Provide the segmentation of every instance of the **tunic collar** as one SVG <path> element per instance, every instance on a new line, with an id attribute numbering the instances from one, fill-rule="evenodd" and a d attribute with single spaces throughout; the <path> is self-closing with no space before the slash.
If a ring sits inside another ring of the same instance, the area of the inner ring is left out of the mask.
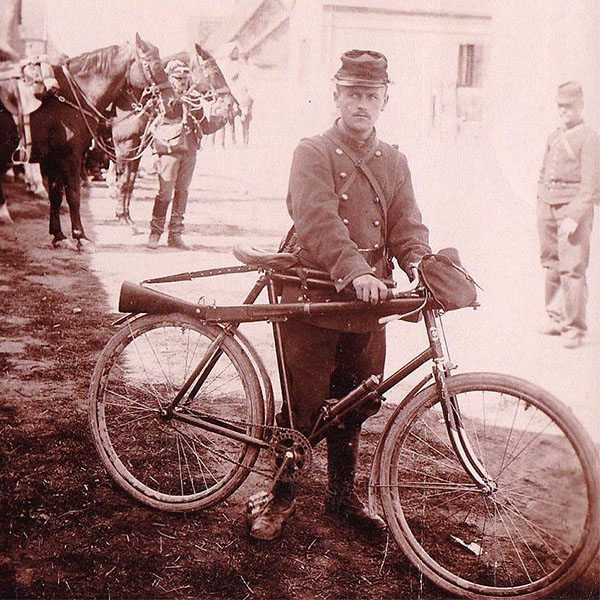
<path id="1" fill-rule="evenodd" d="M 364 141 L 360 140 L 360 141 L 344 132 L 339 125 L 340 118 L 338 118 L 330 129 L 326 132 L 328 136 L 341 141 L 344 144 L 360 152 L 367 152 L 374 146 L 372 145 L 378 144 L 375 127 L 368 138 Z"/>

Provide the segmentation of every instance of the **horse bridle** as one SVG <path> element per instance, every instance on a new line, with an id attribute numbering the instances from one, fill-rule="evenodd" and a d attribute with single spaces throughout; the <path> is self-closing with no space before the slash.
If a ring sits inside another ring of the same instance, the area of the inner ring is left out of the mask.
<path id="1" fill-rule="evenodd" d="M 87 115 L 99 123 L 109 124 L 110 120 L 95 107 L 69 71 L 67 64 L 63 64 L 61 67 L 76 103 L 71 102 L 61 95 L 55 97 L 61 102 L 69 105 L 79 111 L 94 142 L 112 161 L 116 162 L 116 152 L 107 146 L 90 125 L 86 117 Z M 146 109 L 151 102 L 157 102 L 159 116 L 165 113 L 164 102 L 160 91 L 171 87 L 167 77 L 163 82 L 158 82 L 153 74 L 149 61 L 139 53 L 137 46 L 134 61 L 129 65 L 125 79 L 127 85 L 130 89 L 134 87 L 130 80 L 131 68 L 136 62 L 140 63 L 142 75 L 147 85 L 143 90 L 140 99 L 147 95 L 151 96 L 139 110 L 140 112 Z M 136 156 L 124 160 L 137 160 L 147 145 L 137 152 Z M 82 98 L 91 112 L 82 106 Z"/>

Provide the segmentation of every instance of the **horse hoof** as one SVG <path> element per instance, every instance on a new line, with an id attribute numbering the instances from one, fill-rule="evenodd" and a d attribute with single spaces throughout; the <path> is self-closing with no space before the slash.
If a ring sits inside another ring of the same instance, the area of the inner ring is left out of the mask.
<path id="1" fill-rule="evenodd" d="M 82 238 L 77 240 L 77 250 L 81 252 L 90 253 L 95 253 L 96 251 L 95 245 L 88 239 Z"/>
<path id="2" fill-rule="evenodd" d="M 66 238 L 59 240 L 53 240 L 52 244 L 55 249 L 73 250 L 73 251 L 77 250 L 77 245 L 73 240 Z"/>
<path id="3" fill-rule="evenodd" d="M 0 205 L 0 225 L 9 225 L 14 223 L 14 222 L 8 211 L 5 204 L 1 204 L 3 205 Z"/>

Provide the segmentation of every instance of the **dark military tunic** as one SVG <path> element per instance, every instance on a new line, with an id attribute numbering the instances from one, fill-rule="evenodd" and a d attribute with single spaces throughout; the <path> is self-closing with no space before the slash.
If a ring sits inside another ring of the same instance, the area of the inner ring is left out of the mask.
<path id="1" fill-rule="evenodd" d="M 309 289 L 310 300 L 317 301 L 357 299 L 351 281 L 360 275 L 373 274 L 378 277 L 390 277 L 392 256 L 408 274 L 411 264 L 429 252 L 427 228 L 422 224 L 420 212 L 416 205 L 410 174 L 405 156 L 394 147 L 378 140 L 374 132 L 362 145 L 342 133 L 336 125 L 322 135 L 302 140 L 295 151 L 291 169 L 287 205 L 295 225 L 300 259 L 304 265 L 328 271 L 336 290 Z M 385 331 L 375 315 L 363 314 L 353 316 L 339 315 L 292 319 L 281 324 L 285 366 L 290 383 L 296 426 L 305 433 L 309 432 L 316 419 L 325 398 L 341 398 L 369 376 L 382 374 L 385 360 Z M 380 408 L 377 399 L 344 419 L 348 430 L 360 429 L 361 423 Z M 305 301 L 300 286 L 284 285 L 282 302 Z M 367 176 L 355 166 L 356 161 L 363 161 L 368 168 Z M 286 424 L 285 407 L 278 423 Z"/>
<path id="2" fill-rule="evenodd" d="M 295 151 L 291 169 L 287 199 L 288 210 L 295 224 L 300 260 L 307 266 L 319 268 L 328 272 L 338 292 L 348 289 L 353 293 L 352 280 L 361 275 L 370 274 L 383 278 L 391 276 L 391 257 L 395 258 L 402 269 L 409 273 L 409 266 L 431 250 L 428 245 L 428 231 L 423 222 L 415 200 L 411 177 L 406 158 L 398 149 L 377 139 L 375 132 L 360 145 L 341 131 L 336 124 L 322 135 L 302 140 Z M 350 317 L 328 317 L 311 318 L 311 323 L 330 328 L 351 331 L 373 331 L 381 328 L 376 317 L 366 318 L 362 315 Z M 283 300 L 287 302 L 299 302 L 300 287 L 285 286 Z M 367 176 L 355 167 L 355 162 L 366 158 L 365 164 L 373 175 L 378 189 L 374 189 Z M 319 289 L 310 292 L 310 300 L 338 299 L 335 294 Z"/>

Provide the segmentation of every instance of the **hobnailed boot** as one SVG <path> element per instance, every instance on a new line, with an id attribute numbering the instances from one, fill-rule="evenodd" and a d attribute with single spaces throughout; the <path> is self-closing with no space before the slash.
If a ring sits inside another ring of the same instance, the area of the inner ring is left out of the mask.
<path id="1" fill-rule="evenodd" d="M 254 538 L 269 541 L 273 540 L 280 536 L 283 526 L 293 515 L 296 509 L 295 496 L 295 492 L 292 484 L 284 482 L 278 482 L 275 486 L 271 502 L 254 518 L 248 514 L 248 518 L 247 522 L 250 536 Z"/>
<path id="2" fill-rule="evenodd" d="M 386 529 L 386 525 L 382 518 L 377 515 L 372 516 L 368 509 L 358 496 L 354 488 L 354 481 L 358 457 L 360 430 L 337 431 L 327 437 L 328 457 L 328 472 L 329 484 L 326 495 L 325 506 L 325 512 L 331 515 L 344 520 L 353 525 L 371 531 L 382 531 Z"/>

